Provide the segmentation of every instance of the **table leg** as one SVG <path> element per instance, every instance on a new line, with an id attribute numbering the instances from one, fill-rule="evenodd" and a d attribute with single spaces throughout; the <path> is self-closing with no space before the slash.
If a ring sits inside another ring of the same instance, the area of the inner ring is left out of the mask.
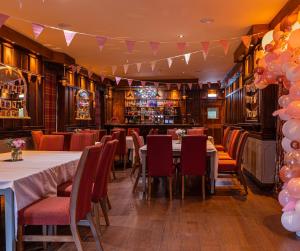
<path id="1" fill-rule="evenodd" d="M 8 188 L 9 189 L 6 189 L 0 190 L 0 195 L 4 195 L 5 205 L 5 237 L 6 247 L 6 251 L 15 251 L 16 246 L 15 237 L 15 222 L 14 213 L 15 215 L 14 208 L 14 195 L 12 190 Z"/>
<path id="2" fill-rule="evenodd" d="M 142 167 L 142 178 L 143 192 L 145 195 L 146 191 L 146 153 L 144 152 L 141 153 Z"/>
<path id="3" fill-rule="evenodd" d="M 216 153 L 214 152 L 213 151 L 210 155 L 210 173 L 211 171 L 210 176 L 210 190 L 211 194 L 214 194 L 215 190 L 215 169 Z"/>

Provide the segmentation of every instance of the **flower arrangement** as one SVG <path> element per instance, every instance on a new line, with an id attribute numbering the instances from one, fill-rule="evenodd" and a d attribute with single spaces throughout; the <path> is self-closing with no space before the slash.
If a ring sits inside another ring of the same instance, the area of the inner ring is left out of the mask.
<path id="1" fill-rule="evenodd" d="M 18 139 L 20 138 L 16 139 L 10 139 L 7 143 L 8 146 L 11 150 L 11 161 L 18 161 L 22 160 L 22 150 L 25 146 L 26 142 L 22 139 Z"/>
<path id="2" fill-rule="evenodd" d="M 177 129 L 175 133 L 176 133 L 178 137 L 181 137 L 185 135 L 186 133 L 187 132 L 183 129 Z"/>

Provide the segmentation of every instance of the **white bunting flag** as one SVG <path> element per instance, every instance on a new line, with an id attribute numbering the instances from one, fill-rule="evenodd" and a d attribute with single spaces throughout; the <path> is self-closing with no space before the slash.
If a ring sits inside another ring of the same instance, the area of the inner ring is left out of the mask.
<path id="1" fill-rule="evenodd" d="M 170 69 L 171 67 L 173 62 L 172 58 L 167 58 L 168 66 Z"/>
<path id="2" fill-rule="evenodd" d="M 149 64 L 151 64 L 151 70 L 154 71 L 155 70 L 156 62 L 157 61 L 153 61 Z"/>
<path id="3" fill-rule="evenodd" d="M 184 54 L 184 56 L 186 64 L 188 64 L 190 59 L 191 53 L 186 53 L 188 54 Z"/>
<path id="4" fill-rule="evenodd" d="M 67 46 L 69 46 L 74 38 L 76 34 L 76 32 L 67 30 L 63 30 L 65 38 L 65 39 Z"/>
<path id="5" fill-rule="evenodd" d="M 188 86 L 191 91 L 192 89 L 193 84 L 192 83 L 188 83 Z"/>
<path id="6" fill-rule="evenodd" d="M 116 85 L 120 85 L 119 84 L 121 80 L 121 77 L 115 77 Z"/>
<path id="7" fill-rule="evenodd" d="M 114 64 L 112 67 L 112 75 L 115 75 L 117 68 L 116 64 L 115 66 Z"/>
<path id="8" fill-rule="evenodd" d="M 136 63 L 137 71 L 140 72 L 142 63 Z"/>
<path id="9" fill-rule="evenodd" d="M 124 73 L 127 74 L 129 66 L 130 65 L 126 64 L 122 66 L 124 67 Z"/>

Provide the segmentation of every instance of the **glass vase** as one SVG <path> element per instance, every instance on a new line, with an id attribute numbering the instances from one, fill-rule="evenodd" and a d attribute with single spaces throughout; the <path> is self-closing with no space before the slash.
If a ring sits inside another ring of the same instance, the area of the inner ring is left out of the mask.
<path id="1" fill-rule="evenodd" d="M 22 150 L 20 149 L 12 149 L 11 152 L 11 161 L 18 161 L 22 160 Z"/>

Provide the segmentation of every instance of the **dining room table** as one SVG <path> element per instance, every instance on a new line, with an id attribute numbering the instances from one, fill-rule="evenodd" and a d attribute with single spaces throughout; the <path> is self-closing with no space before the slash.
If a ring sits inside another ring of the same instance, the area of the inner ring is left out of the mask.
<path id="1" fill-rule="evenodd" d="M 207 140 L 207 149 L 206 153 L 209 158 L 209 164 L 208 171 L 209 169 L 210 189 L 210 193 L 214 195 L 215 187 L 215 181 L 218 175 L 218 153 L 214 145 L 212 140 Z M 144 145 L 144 146 L 140 148 L 140 152 L 142 165 L 142 183 L 144 195 L 146 192 L 146 168 L 147 149 L 147 145 Z M 179 140 L 172 140 L 172 150 L 173 158 L 180 158 L 181 154 L 181 141 Z"/>
<path id="2" fill-rule="evenodd" d="M 79 160 L 81 156 L 82 152 L 61 151 L 23 151 L 22 156 L 24 160 L 12 162 L 10 158 L 10 153 L 0 153 L 0 196 L 4 196 L 5 206 L 5 229 L 6 251 L 14 251 L 16 248 L 16 234 L 18 218 L 18 211 L 23 208 L 42 198 L 57 195 L 57 187 L 61 184 L 70 180 L 74 177 Z"/>

